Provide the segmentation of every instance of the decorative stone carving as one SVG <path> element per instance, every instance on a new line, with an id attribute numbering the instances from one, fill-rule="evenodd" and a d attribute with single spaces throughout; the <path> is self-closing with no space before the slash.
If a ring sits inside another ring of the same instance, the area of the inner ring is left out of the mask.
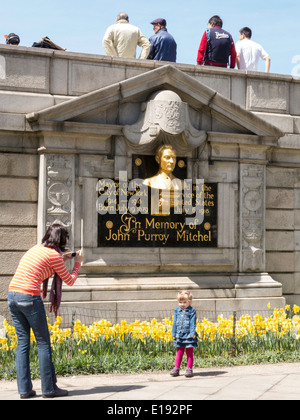
<path id="1" fill-rule="evenodd" d="M 137 122 L 132 125 L 126 125 L 123 130 L 125 136 L 129 141 L 135 145 L 135 149 L 139 148 L 139 152 L 148 152 L 157 146 L 157 139 L 163 137 L 174 136 L 173 141 L 177 143 L 177 150 L 183 153 L 188 153 L 193 149 L 200 146 L 205 142 L 208 134 L 204 131 L 200 131 L 193 127 L 190 120 L 188 104 L 183 102 L 175 92 L 166 90 L 154 93 L 148 102 L 143 104 L 140 116 Z"/>
<path id="2" fill-rule="evenodd" d="M 240 264 L 240 272 L 263 272 L 265 269 L 265 167 L 260 165 L 251 165 L 241 164 L 240 171 L 241 176 L 240 199 L 240 244 L 241 249 Z"/>
<path id="3" fill-rule="evenodd" d="M 5 80 L 6 78 L 6 61 L 4 56 L 0 56 L 0 79 Z"/>
<path id="4" fill-rule="evenodd" d="M 254 111 L 261 110 L 268 110 L 277 112 L 281 111 L 285 114 L 288 110 L 289 94 L 289 87 L 287 83 L 271 81 L 252 80 L 248 87 L 248 108 Z"/>
<path id="5" fill-rule="evenodd" d="M 110 159 L 106 156 L 96 155 L 84 155 L 79 157 L 80 172 L 80 176 L 88 177 L 101 178 L 113 178 L 114 174 L 114 160 Z"/>
<path id="6" fill-rule="evenodd" d="M 74 212 L 73 210 L 74 202 L 74 197 L 75 167 L 74 156 L 64 155 L 45 155 L 46 183 L 46 190 L 45 223 L 47 227 L 54 223 L 61 223 L 69 229 L 70 233 L 70 241 L 69 246 L 73 246 L 73 237 L 72 232 Z"/>

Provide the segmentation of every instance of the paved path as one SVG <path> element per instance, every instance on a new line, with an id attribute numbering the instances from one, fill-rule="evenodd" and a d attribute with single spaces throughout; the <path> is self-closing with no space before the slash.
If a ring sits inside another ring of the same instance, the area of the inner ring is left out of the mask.
<path id="1" fill-rule="evenodd" d="M 181 400 L 189 401 L 204 400 L 300 400 L 300 363 L 295 364 L 286 364 L 247 366 L 225 368 L 195 369 L 195 376 L 190 379 L 183 377 L 173 378 L 167 373 L 156 372 L 143 374 L 125 375 L 105 375 L 59 378 L 57 383 L 60 388 L 68 389 L 70 395 L 63 400 L 101 400 L 119 402 L 134 400 L 137 406 L 140 400 L 154 401 L 166 401 L 170 402 Z M 16 382 L 0 381 L 0 400 L 19 400 Z M 38 396 L 30 401 L 35 401 L 41 399 L 40 381 L 36 379 L 34 386 Z"/>

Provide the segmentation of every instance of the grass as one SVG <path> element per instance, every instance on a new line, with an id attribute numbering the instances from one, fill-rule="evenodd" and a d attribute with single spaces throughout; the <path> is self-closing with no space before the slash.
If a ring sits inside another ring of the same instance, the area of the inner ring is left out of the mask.
<path id="1" fill-rule="evenodd" d="M 175 349 L 174 354 L 156 355 L 157 356 L 145 355 L 136 355 L 136 356 L 125 354 L 121 355 L 111 354 L 106 354 L 99 358 L 89 355 L 69 358 L 56 359 L 54 356 L 54 362 L 57 376 L 73 376 L 86 375 L 109 374 L 132 374 L 155 371 L 169 371 L 174 367 Z M 287 352 L 277 351 L 265 351 L 267 352 L 239 355 L 233 358 L 229 355 L 217 356 L 211 356 L 204 358 L 195 357 L 194 362 L 194 368 L 202 368 L 223 367 L 264 364 L 289 363 L 295 363 L 300 362 L 300 351 Z M 15 361 L 11 360 L 9 364 L 4 366 L 0 366 L 0 379 L 11 380 L 16 379 L 16 366 Z M 35 356 L 31 362 L 31 371 L 32 379 L 36 379 L 40 377 L 38 361 Z M 185 358 L 182 364 L 182 369 L 185 369 Z"/>
<path id="2" fill-rule="evenodd" d="M 155 318 L 150 321 L 139 321 L 129 324 L 124 320 L 119 324 L 113 325 L 105 320 L 100 320 L 89 326 L 84 325 L 78 320 L 73 324 L 72 329 L 60 329 L 62 319 L 58 317 L 53 325 L 48 325 L 51 339 L 55 369 L 58 376 L 72 376 L 76 375 L 140 373 L 154 371 L 169 371 L 173 368 L 176 351 L 171 334 L 173 321 L 168 318 L 159 323 Z M 282 363 L 293 363 L 300 362 L 300 326 L 299 307 L 294 306 L 293 311 L 289 307 L 279 310 L 275 308 L 272 315 L 265 319 L 256 314 L 253 318 L 246 314 L 236 321 L 231 317 L 227 319 L 220 316 L 216 322 L 212 322 L 205 319 L 197 322 L 198 346 L 194 352 L 194 368 L 228 367 L 233 366 Z M 14 327 L 4 321 L 0 339 L 0 379 L 11 380 L 16 379 L 16 357 L 17 339 Z M 30 358 L 32 379 L 39 378 L 38 350 L 34 335 L 31 333 L 31 343 Z M 184 358 L 182 368 L 186 368 Z"/>

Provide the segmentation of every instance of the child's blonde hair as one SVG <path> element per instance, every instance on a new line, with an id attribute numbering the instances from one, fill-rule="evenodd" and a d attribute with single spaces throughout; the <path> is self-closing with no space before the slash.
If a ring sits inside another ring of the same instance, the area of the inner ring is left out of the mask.
<path id="1" fill-rule="evenodd" d="M 179 292 L 177 296 L 178 303 L 179 302 L 184 301 L 188 300 L 186 301 L 192 302 L 193 297 L 191 293 L 185 290 L 180 292 Z"/>

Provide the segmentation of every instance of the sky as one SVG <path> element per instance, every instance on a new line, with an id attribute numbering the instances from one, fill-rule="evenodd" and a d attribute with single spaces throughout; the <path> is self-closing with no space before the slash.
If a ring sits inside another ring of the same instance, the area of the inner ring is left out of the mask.
<path id="1" fill-rule="evenodd" d="M 31 46 L 33 42 L 37 42 L 44 36 L 48 36 L 51 40 L 69 51 L 96 54 L 105 54 L 102 45 L 102 39 L 107 27 L 114 23 L 118 12 L 126 12 L 129 16 L 131 24 L 138 26 L 148 38 L 153 34 L 153 28 L 150 22 L 155 19 L 161 17 L 166 19 L 168 31 L 172 34 L 178 45 L 177 63 L 195 64 L 200 41 L 210 17 L 217 14 L 224 20 L 223 28 L 231 33 L 235 42 L 239 41 L 239 29 L 247 25 L 253 32 L 253 40 L 261 44 L 271 57 L 271 72 L 275 73 L 300 76 L 300 34 L 298 28 L 293 25 L 300 13 L 300 0 L 286 0 L 282 1 L 266 0 L 253 0 L 249 1 L 231 0 L 198 1 L 194 0 L 128 0 L 71 0 L 52 0 L 48 2 L 42 2 L 38 0 L 15 0 L 11 2 L 2 2 L 0 18 L 0 43 L 5 43 L 4 35 L 13 32 L 20 36 L 22 46 Z M 260 62 L 259 71 L 264 71 L 264 61 Z"/>

